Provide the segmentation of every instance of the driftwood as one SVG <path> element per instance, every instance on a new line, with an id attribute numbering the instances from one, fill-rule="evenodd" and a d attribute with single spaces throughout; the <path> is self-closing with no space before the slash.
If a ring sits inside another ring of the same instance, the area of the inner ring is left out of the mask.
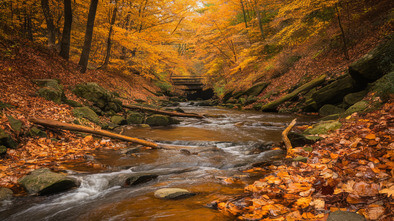
<path id="1" fill-rule="evenodd" d="M 289 125 L 282 133 L 282 138 L 285 144 L 286 148 L 286 150 L 288 150 L 292 148 L 291 142 L 290 141 L 287 136 L 287 135 L 289 132 L 293 127 L 296 123 L 296 119 L 297 118 L 293 119 L 291 123 Z"/>
<path id="2" fill-rule="evenodd" d="M 53 120 L 48 119 L 36 118 L 32 118 L 28 120 L 34 124 L 38 124 L 47 127 L 58 128 L 66 130 L 83 132 L 88 133 L 99 135 L 112 138 L 130 142 L 147 146 L 155 148 L 159 146 L 155 143 L 139 139 L 118 134 L 109 132 L 104 130 L 96 129 L 83 126 L 65 123 Z"/>
<path id="3" fill-rule="evenodd" d="M 311 89 L 319 85 L 325 81 L 326 75 L 323 75 L 303 85 L 292 92 L 284 96 L 283 96 L 276 100 L 262 106 L 261 110 L 264 111 L 271 111 L 275 109 L 278 106 L 286 101 L 291 99 L 296 96 L 301 92 Z"/>
<path id="4" fill-rule="evenodd" d="M 198 114 L 192 113 L 181 113 L 173 111 L 169 111 L 161 110 L 153 108 L 146 107 L 134 105 L 131 105 L 123 104 L 123 107 L 131 109 L 135 109 L 144 111 L 148 111 L 150 112 L 162 114 L 170 116 L 183 117 L 191 117 L 198 118 L 202 118 L 204 117 Z"/>

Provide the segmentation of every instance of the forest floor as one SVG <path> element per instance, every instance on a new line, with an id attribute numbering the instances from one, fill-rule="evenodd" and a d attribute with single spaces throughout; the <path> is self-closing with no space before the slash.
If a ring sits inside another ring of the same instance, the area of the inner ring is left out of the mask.
<path id="1" fill-rule="evenodd" d="M 13 106 L 0 109 L 0 128 L 10 134 L 19 144 L 18 149 L 8 149 L 7 154 L 0 158 L 0 186 L 11 188 L 17 193 L 21 191 L 17 184 L 17 180 L 31 171 L 41 167 L 47 167 L 57 171 L 64 169 L 62 163 L 70 161 L 87 161 L 82 157 L 90 151 L 100 148 L 120 148 L 119 142 L 115 143 L 107 140 L 97 140 L 90 136 L 83 137 L 79 134 L 63 131 L 47 130 L 47 138 L 33 138 L 25 135 L 33 125 L 27 119 L 34 117 L 57 120 L 64 122 L 73 122 L 72 106 L 64 104 L 56 104 L 37 95 L 39 87 L 31 80 L 36 79 L 57 79 L 64 87 L 66 97 L 83 104 L 83 101 L 71 92 L 71 88 L 78 83 L 87 82 L 95 82 L 109 90 L 118 92 L 125 103 L 138 99 L 150 101 L 158 98 L 150 92 L 158 90 L 150 82 L 139 76 L 124 76 L 97 70 L 89 70 L 84 74 L 80 73 L 76 64 L 66 61 L 60 57 L 56 53 L 26 41 L 15 41 L 6 48 L 2 48 L 0 63 L 0 101 Z M 20 132 L 14 130 L 11 126 L 7 116 L 11 116 L 21 121 L 23 125 Z M 88 166 L 101 167 L 91 162 L 87 162 Z M 88 126 L 99 127 L 87 121 Z"/>

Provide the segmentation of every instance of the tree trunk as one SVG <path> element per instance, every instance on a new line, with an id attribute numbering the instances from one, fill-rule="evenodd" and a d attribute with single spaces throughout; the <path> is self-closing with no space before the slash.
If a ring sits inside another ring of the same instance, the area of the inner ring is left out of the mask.
<path id="1" fill-rule="evenodd" d="M 60 56 L 67 60 L 69 59 L 70 43 L 71 34 L 72 20 L 72 13 L 71 0 L 64 0 L 64 16 L 65 14 L 64 22 L 64 26 L 63 30 L 61 43 Z"/>
<path id="2" fill-rule="evenodd" d="M 65 123 L 53 120 L 47 119 L 36 118 L 32 118 L 28 120 L 34 124 L 38 124 L 47 127 L 58 128 L 66 130 L 76 131 L 94 134 L 112 138 L 121 140 L 131 142 L 138 144 L 155 148 L 159 146 L 155 143 L 147 141 L 118 134 L 109 132 L 104 130 L 96 129 L 83 126 Z"/>
<path id="3" fill-rule="evenodd" d="M 262 21 L 261 12 L 260 12 L 258 4 L 256 0 L 254 2 L 254 9 L 258 19 L 259 29 L 262 37 L 264 38 L 264 33 Z"/>
<path id="4" fill-rule="evenodd" d="M 48 44 L 49 47 L 52 48 L 55 46 L 56 42 L 56 32 L 52 15 L 50 12 L 50 10 L 48 0 L 41 0 L 41 4 L 43 12 L 47 26 Z"/>
<path id="5" fill-rule="evenodd" d="M 144 111 L 148 111 L 150 112 L 162 114 L 171 116 L 182 117 L 191 117 L 198 118 L 202 118 L 204 117 L 198 114 L 192 113 L 182 113 L 171 111 L 166 111 L 152 108 L 139 106 L 135 105 L 131 105 L 123 104 L 123 107 L 131 109 L 135 109 Z"/>
<path id="6" fill-rule="evenodd" d="M 248 25 L 246 15 L 245 7 L 243 1 L 244 0 L 240 0 L 240 2 L 242 9 L 244 19 L 245 27 L 246 28 L 248 28 Z"/>
<path id="7" fill-rule="evenodd" d="M 87 68 L 89 58 L 89 54 L 91 49 L 91 44 L 93 36 L 93 32 L 94 24 L 96 13 L 97 10 L 98 0 L 91 0 L 91 2 L 89 10 L 87 25 L 85 35 L 84 45 L 83 48 L 79 63 L 81 70 L 82 73 L 85 73 Z"/>
<path id="8" fill-rule="evenodd" d="M 345 57 L 348 61 L 350 59 L 349 56 L 347 46 L 347 42 L 344 31 L 341 20 L 339 12 L 339 7 L 337 3 L 335 6 L 337 14 L 338 23 L 342 34 L 342 38 L 344 46 L 343 48 Z"/>
<path id="9" fill-rule="evenodd" d="M 264 105 L 261 109 L 263 111 L 271 111 L 275 110 L 276 107 L 281 104 L 288 100 L 289 100 L 299 94 L 300 92 L 308 90 L 319 85 L 325 81 L 326 75 L 323 75 L 303 85 L 292 92 L 276 100 Z"/>
<path id="10" fill-rule="evenodd" d="M 104 68 L 104 69 L 108 66 L 110 58 L 111 49 L 112 45 L 111 36 L 113 31 L 113 27 L 115 23 L 116 19 L 117 9 L 117 1 L 115 1 L 115 5 L 113 11 L 113 12 L 110 23 L 110 27 L 107 40 L 107 45 L 105 59 L 103 65 L 99 68 Z"/>

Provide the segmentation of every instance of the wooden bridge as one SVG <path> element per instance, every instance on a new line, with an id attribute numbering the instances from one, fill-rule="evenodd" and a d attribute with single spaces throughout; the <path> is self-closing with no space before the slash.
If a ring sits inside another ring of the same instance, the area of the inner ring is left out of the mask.
<path id="1" fill-rule="evenodd" d="M 172 84 L 175 86 L 184 86 L 182 89 L 182 90 L 187 91 L 195 91 L 202 90 L 203 88 L 204 83 L 203 82 L 204 77 L 198 76 L 172 76 L 171 79 Z"/>

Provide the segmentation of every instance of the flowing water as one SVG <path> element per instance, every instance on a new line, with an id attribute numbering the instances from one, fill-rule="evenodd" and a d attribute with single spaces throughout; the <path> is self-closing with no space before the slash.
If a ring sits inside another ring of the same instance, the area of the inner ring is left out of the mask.
<path id="1" fill-rule="evenodd" d="M 0 209 L 0 220 L 73 220 L 174 220 L 232 220 L 212 209 L 205 206 L 216 199 L 224 199 L 243 192 L 243 187 L 254 180 L 242 173 L 242 168 L 254 161 L 259 154 L 254 152 L 257 146 L 268 141 L 277 142 L 281 140 L 280 133 L 295 116 L 255 112 L 247 112 L 209 107 L 198 107 L 182 104 L 181 108 L 187 112 L 212 115 L 204 119 L 182 118 L 181 124 L 169 127 L 145 128 L 122 128 L 122 133 L 126 135 L 153 140 L 172 149 L 147 150 L 130 154 L 123 150 L 102 150 L 94 153 L 94 160 L 106 166 L 107 170 L 103 171 L 95 171 L 76 165 L 68 165 L 71 173 L 81 181 L 81 187 L 65 193 L 42 197 L 19 197 L 10 202 L 3 203 Z M 143 184 L 127 188 L 123 188 L 111 183 L 114 178 L 123 174 L 131 174 L 140 172 L 164 174 L 155 179 Z M 166 200 L 156 199 L 153 194 L 155 190 L 166 187 L 174 187 L 187 189 L 197 195 L 189 198 L 173 200 Z M 241 183 L 226 184 L 223 179 L 230 176 L 240 177 Z M 298 116 L 298 122 L 307 122 L 313 119 Z"/>

